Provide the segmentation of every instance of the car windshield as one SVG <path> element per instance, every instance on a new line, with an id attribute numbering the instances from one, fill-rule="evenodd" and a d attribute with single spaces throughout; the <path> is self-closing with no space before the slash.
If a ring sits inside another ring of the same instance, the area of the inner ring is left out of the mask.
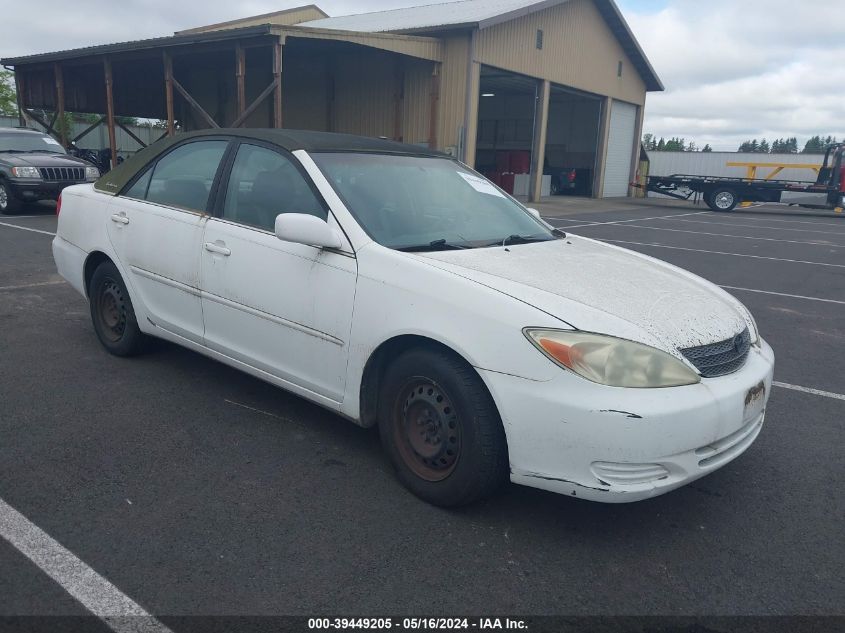
<path id="1" fill-rule="evenodd" d="M 4 134 L 0 133 L 0 152 L 7 152 L 32 153 L 41 152 L 62 154 L 66 153 L 59 142 L 49 136 L 37 133 L 31 133 L 22 132 L 18 133 L 8 133 Z"/>
<path id="2" fill-rule="evenodd" d="M 363 229 L 378 243 L 397 250 L 421 251 L 472 248 L 552 240 L 557 238 L 556 234 L 487 180 L 451 159 L 442 158 L 353 153 L 313 153 L 312 157 L 326 176 Z"/>

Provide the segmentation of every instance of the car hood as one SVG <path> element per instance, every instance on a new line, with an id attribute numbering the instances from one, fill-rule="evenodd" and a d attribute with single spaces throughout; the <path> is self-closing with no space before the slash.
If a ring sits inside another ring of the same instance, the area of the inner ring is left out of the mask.
<path id="1" fill-rule="evenodd" d="M 570 235 L 565 239 L 499 248 L 487 248 L 417 254 L 431 264 L 490 287 L 531 305 L 577 329 L 607 334 L 657 347 L 681 358 L 678 350 L 730 339 L 748 326 L 750 317 L 739 302 L 717 286 L 681 269 L 638 253 L 578 236 Z"/>
<path id="2" fill-rule="evenodd" d="M 91 165 L 87 161 L 70 155 L 39 153 L 27 154 L 29 153 L 23 153 L 19 154 L 0 154 L 0 160 L 12 166 L 56 167 L 85 167 Z"/>

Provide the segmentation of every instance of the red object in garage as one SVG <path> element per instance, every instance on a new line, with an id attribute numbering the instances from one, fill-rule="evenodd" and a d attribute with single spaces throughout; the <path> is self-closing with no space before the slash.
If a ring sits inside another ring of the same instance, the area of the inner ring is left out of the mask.
<path id="1" fill-rule="evenodd" d="M 500 175 L 500 182 L 497 183 L 499 187 L 508 193 L 508 194 L 513 195 L 515 182 L 515 175 L 511 173 L 504 173 Z"/>
<path id="2" fill-rule="evenodd" d="M 510 165 L 510 152 L 506 151 L 496 151 L 496 169 L 497 173 L 503 173 L 507 172 L 511 170 Z"/>
<path id="3" fill-rule="evenodd" d="M 514 151 L 510 152 L 510 171 L 515 174 L 525 174 L 530 172 L 531 151 L 519 150 L 521 151 Z"/>

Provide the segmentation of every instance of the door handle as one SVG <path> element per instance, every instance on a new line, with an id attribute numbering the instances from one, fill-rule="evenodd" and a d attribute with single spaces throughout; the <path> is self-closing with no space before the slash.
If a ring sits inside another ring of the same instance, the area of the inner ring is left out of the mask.
<path id="1" fill-rule="evenodd" d="M 205 250 L 209 252 L 227 257 L 231 255 L 231 250 L 221 245 L 214 243 L 209 242 L 204 244 Z"/>
<path id="2" fill-rule="evenodd" d="M 111 214 L 111 220 L 116 223 L 124 225 L 128 225 L 130 221 L 128 217 L 124 214 Z"/>

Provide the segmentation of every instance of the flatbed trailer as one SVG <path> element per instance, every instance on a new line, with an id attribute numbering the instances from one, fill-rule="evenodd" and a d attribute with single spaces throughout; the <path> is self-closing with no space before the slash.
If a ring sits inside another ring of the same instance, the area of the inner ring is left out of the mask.
<path id="1" fill-rule="evenodd" d="M 837 144 L 828 147 L 816 182 L 785 180 L 772 180 L 677 174 L 669 176 L 649 176 L 643 184 L 631 183 L 636 187 L 652 192 L 683 200 L 702 200 L 714 211 L 726 212 L 734 210 L 738 204 L 746 202 L 781 203 L 819 209 L 841 209 L 845 204 L 845 144 Z"/>

